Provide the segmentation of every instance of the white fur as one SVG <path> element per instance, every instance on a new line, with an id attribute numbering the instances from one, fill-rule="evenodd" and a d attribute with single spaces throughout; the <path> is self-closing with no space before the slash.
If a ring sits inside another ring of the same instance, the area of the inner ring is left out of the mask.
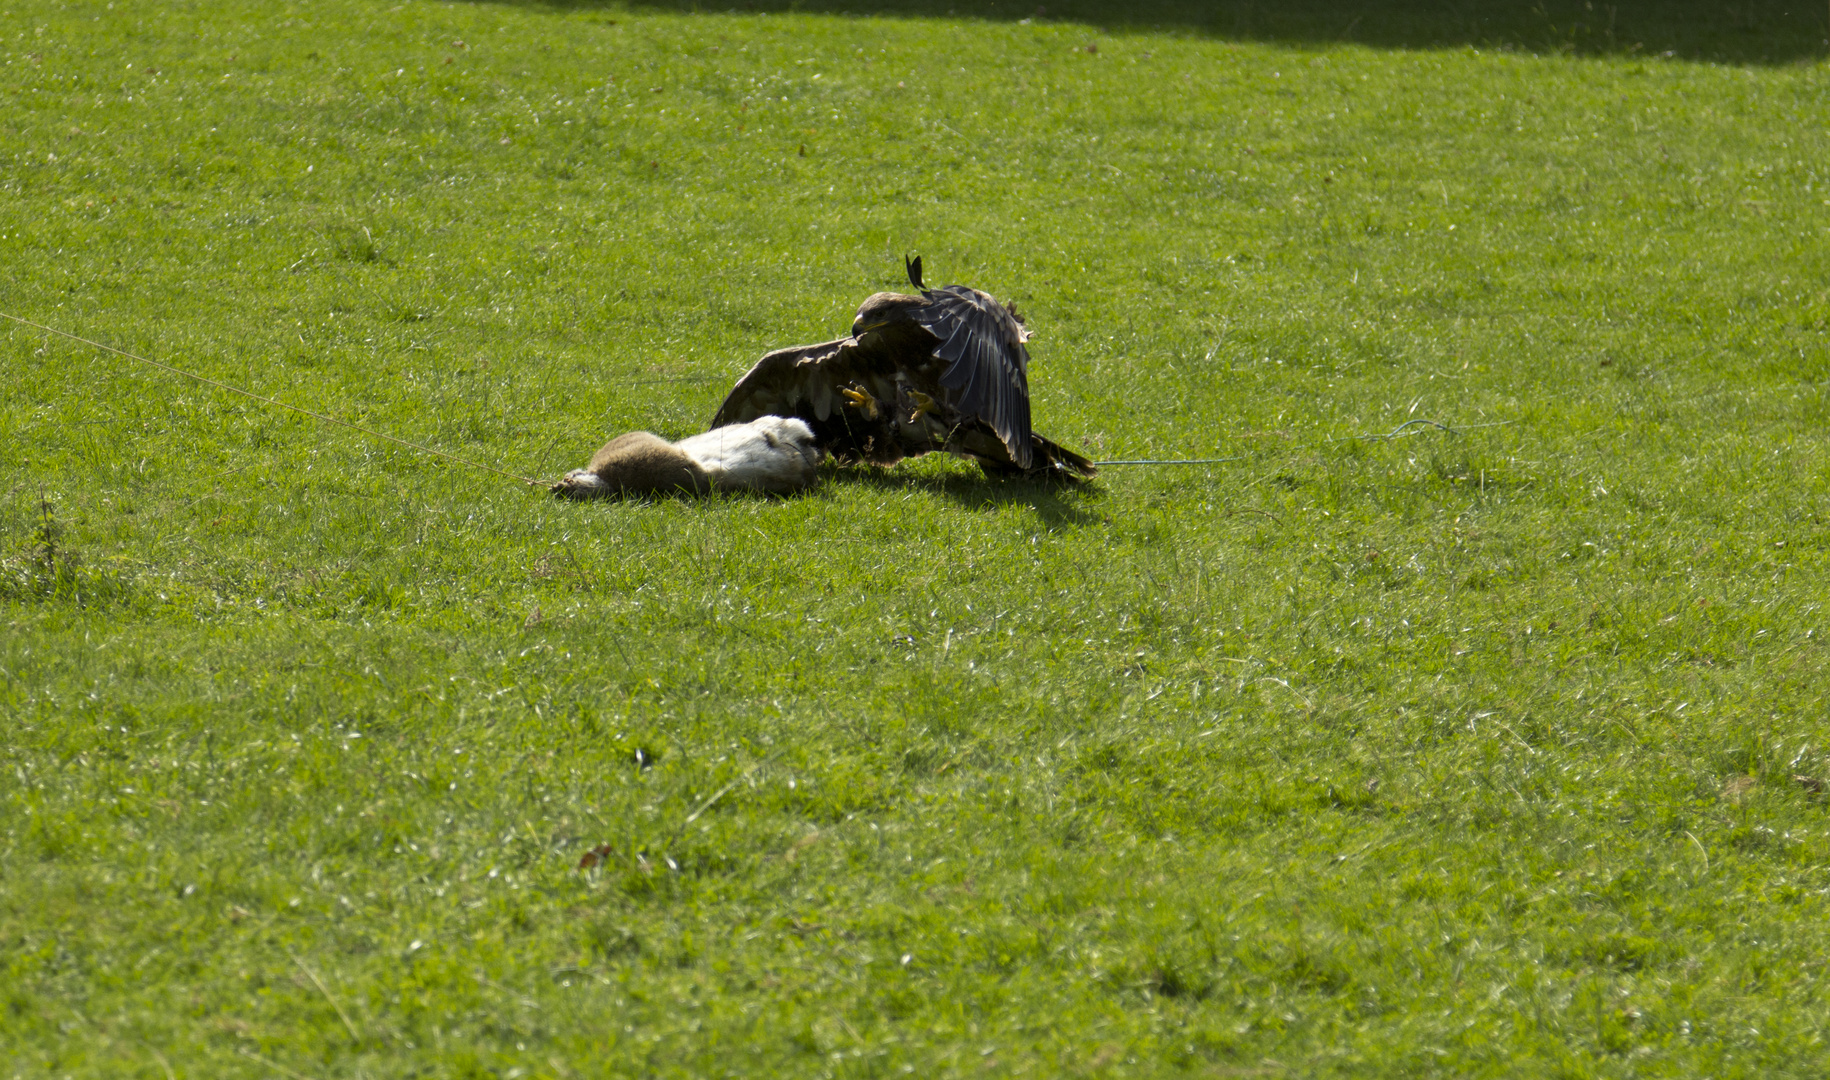
<path id="1" fill-rule="evenodd" d="M 704 468 L 719 490 L 751 489 L 772 492 L 787 492 L 810 486 L 817 480 L 817 467 L 822 453 L 813 443 L 813 433 L 805 422 L 792 417 L 764 416 L 748 423 L 728 425 L 673 444 Z"/>
<path id="2" fill-rule="evenodd" d="M 589 497 L 587 493 L 610 487 L 601 478 L 587 469 L 574 469 L 565 474 L 559 486 L 568 489 L 568 494 L 572 494 L 576 497 Z"/>

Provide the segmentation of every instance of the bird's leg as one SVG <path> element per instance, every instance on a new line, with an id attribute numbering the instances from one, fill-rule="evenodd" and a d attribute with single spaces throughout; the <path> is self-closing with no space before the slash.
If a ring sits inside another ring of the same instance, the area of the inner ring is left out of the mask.
<path id="1" fill-rule="evenodd" d="M 908 422 L 912 425 L 918 422 L 924 414 L 932 413 L 939 411 L 939 406 L 929 395 L 917 390 L 911 389 L 907 391 L 910 400 L 914 402 L 916 407 L 912 413 Z"/>
<path id="2" fill-rule="evenodd" d="M 877 401 L 862 385 L 855 383 L 850 387 L 840 388 L 840 393 L 849 401 L 852 406 L 863 410 L 867 418 L 875 420 L 880 416 L 880 409 Z"/>

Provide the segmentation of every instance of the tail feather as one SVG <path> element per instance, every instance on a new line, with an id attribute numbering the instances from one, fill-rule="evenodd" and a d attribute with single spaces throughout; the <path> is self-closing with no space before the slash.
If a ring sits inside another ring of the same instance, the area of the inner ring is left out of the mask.
<path id="1" fill-rule="evenodd" d="M 1090 478 L 1099 473 L 1096 465 L 1090 460 L 1064 448 L 1040 435 L 1031 432 L 1031 441 L 1035 456 L 1041 460 L 1041 468 L 1047 468 L 1077 478 Z"/>

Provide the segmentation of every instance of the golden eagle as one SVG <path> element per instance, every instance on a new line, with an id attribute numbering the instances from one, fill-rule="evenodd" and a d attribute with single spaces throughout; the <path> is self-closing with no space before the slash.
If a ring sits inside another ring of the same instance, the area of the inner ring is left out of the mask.
<path id="1" fill-rule="evenodd" d="M 712 419 L 713 430 L 770 416 L 795 417 L 811 428 L 815 444 L 842 463 L 892 464 L 907 457 L 943 450 L 977 462 L 988 476 L 1089 477 L 1098 472 L 1092 462 L 1031 431 L 1025 342 L 1031 335 L 1015 311 L 982 291 L 963 286 L 924 288 L 919 257 L 904 264 L 917 296 L 880 292 L 863 301 L 847 338 L 769 352 L 737 382 Z"/>

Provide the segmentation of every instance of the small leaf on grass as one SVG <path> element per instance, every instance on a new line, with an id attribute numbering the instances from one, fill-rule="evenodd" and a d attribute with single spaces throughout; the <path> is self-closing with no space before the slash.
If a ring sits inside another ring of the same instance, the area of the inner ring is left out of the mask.
<path id="1" fill-rule="evenodd" d="M 578 868 L 582 870 L 593 868 L 607 861 L 613 850 L 611 843 L 605 842 L 587 851 L 579 860 Z"/>

